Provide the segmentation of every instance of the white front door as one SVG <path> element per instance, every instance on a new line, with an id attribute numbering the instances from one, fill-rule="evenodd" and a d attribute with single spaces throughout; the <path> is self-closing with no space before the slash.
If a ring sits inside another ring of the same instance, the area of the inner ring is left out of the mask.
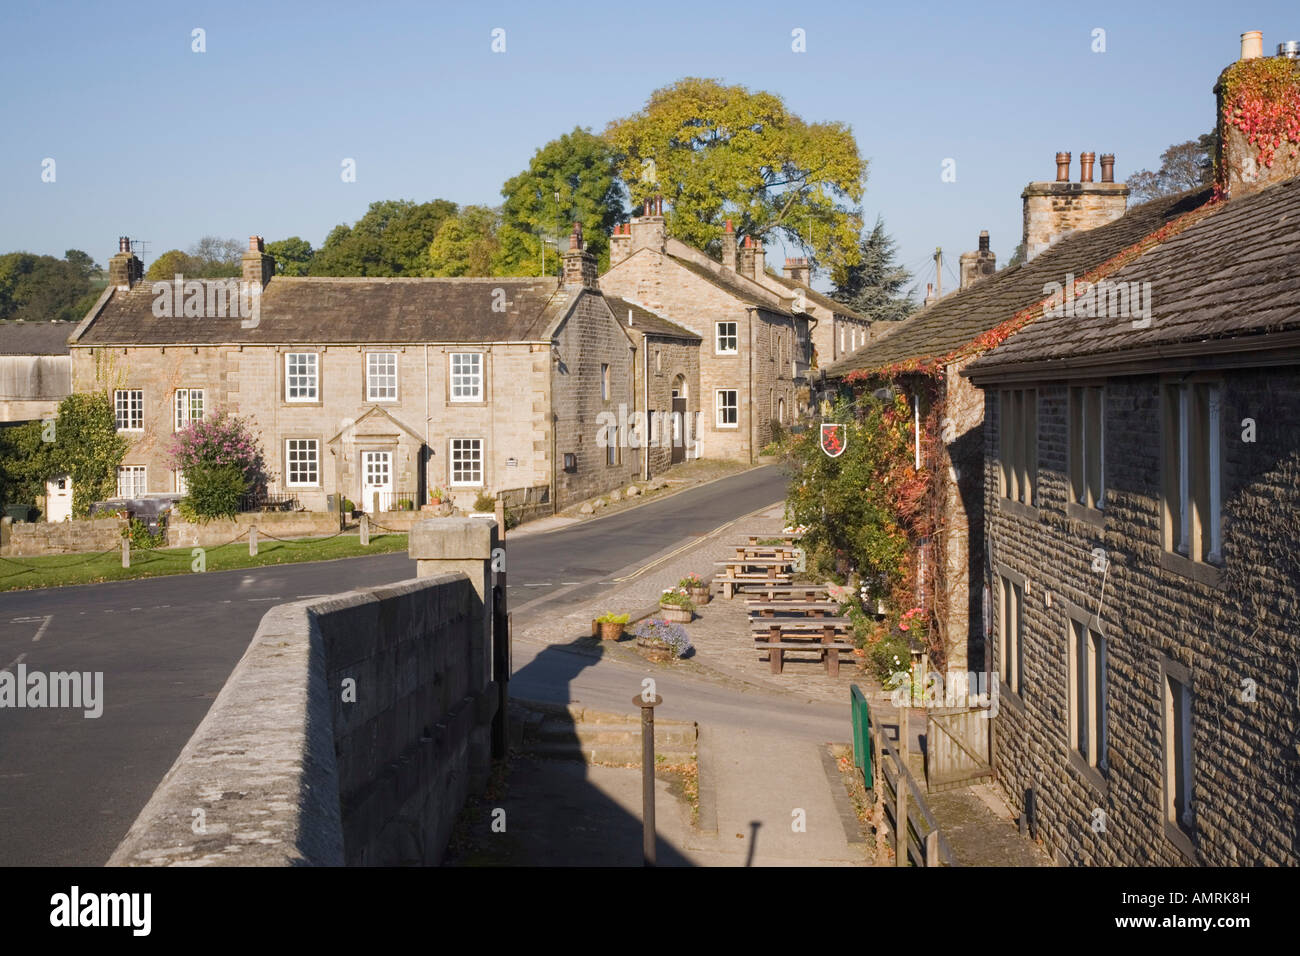
<path id="1" fill-rule="evenodd" d="M 362 509 L 368 512 L 385 511 L 391 506 L 392 480 L 392 453 L 368 451 L 362 453 Z"/>
<path id="2" fill-rule="evenodd" d="M 72 483 L 70 477 L 66 475 L 59 475 L 46 481 L 46 513 L 48 522 L 62 522 L 71 518 L 72 510 Z"/>

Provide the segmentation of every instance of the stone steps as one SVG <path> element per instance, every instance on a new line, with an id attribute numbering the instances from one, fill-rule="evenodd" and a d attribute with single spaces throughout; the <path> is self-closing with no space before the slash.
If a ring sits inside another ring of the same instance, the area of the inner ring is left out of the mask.
<path id="1" fill-rule="evenodd" d="M 566 706 L 511 700 L 512 743 L 516 751 L 545 758 L 581 760 L 590 764 L 639 765 L 641 761 L 642 736 L 639 718 L 591 710 L 572 704 Z M 694 722 L 655 720 L 655 751 L 657 764 L 678 764 L 692 761 L 696 750 L 697 728 Z"/>

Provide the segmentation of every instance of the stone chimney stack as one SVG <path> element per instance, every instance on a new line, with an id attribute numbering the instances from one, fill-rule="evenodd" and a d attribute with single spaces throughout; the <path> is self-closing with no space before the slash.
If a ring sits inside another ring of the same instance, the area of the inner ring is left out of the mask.
<path id="1" fill-rule="evenodd" d="M 616 225 L 613 233 L 610 238 L 610 250 L 609 263 L 611 268 L 627 258 L 630 252 L 632 238 L 630 228 L 627 224 Z"/>
<path id="2" fill-rule="evenodd" d="M 563 255 L 563 284 L 567 287 L 580 287 L 595 291 L 599 290 L 596 260 L 594 255 L 587 250 L 583 240 L 581 223 L 574 221 L 570 239 L 569 248 Z"/>
<path id="3" fill-rule="evenodd" d="M 267 285 L 275 274 L 275 261 L 273 257 L 265 252 L 264 239 L 260 236 L 249 236 L 249 249 L 241 256 L 242 280 L 250 285 L 256 284 L 263 288 Z"/>
<path id="4" fill-rule="evenodd" d="M 657 252 L 663 252 L 666 239 L 665 219 L 662 213 L 662 197 L 657 197 L 645 203 L 642 216 L 632 219 L 630 226 L 631 243 L 628 254 L 647 247 Z"/>
<path id="5" fill-rule="evenodd" d="M 993 274 L 996 270 L 996 254 L 991 252 L 988 230 L 982 230 L 979 235 L 978 251 L 961 253 L 959 272 L 960 283 L 959 290 L 965 290 L 981 279 Z"/>
<path id="6" fill-rule="evenodd" d="M 1290 43 L 1279 44 L 1277 56 L 1264 57 L 1262 32 L 1250 31 L 1241 35 L 1241 58 L 1220 73 L 1213 88 L 1216 98 L 1216 127 L 1219 154 L 1215 157 L 1216 187 L 1220 194 L 1230 200 L 1300 174 L 1300 148 L 1292 138 L 1292 131 L 1300 117 L 1296 115 L 1297 91 L 1300 87 L 1300 60 L 1288 54 L 1295 48 Z"/>
<path id="7" fill-rule="evenodd" d="M 764 275 L 766 266 L 765 259 L 765 254 L 763 246 L 762 239 L 756 237 L 754 240 L 754 251 L 751 264 L 753 270 L 748 274 L 757 281 Z"/>
<path id="8" fill-rule="evenodd" d="M 1102 226 L 1122 216 L 1126 211 L 1129 192 L 1127 185 L 1113 182 L 1113 154 L 1103 155 L 1103 182 L 1092 182 L 1095 154 L 1089 151 L 1081 155 L 1081 182 L 1069 182 L 1071 153 L 1061 152 L 1056 154 L 1057 178 L 1052 182 L 1031 182 L 1022 193 L 1023 202 L 1025 261 L 1029 261 L 1058 241 L 1072 233 Z"/>
<path id="9" fill-rule="evenodd" d="M 937 300 L 937 298 L 934 292 L 934 283 L 927 283 L 927 289 L 925 297 L 923 301 L 923 307 L 927 307 Z"/>
<path id="10" fill-rule="evenodd" d="M 119 290 L 124 291 L 128 290 L 143 277 L 144 271 L 142 262 L 131 250 L 129 237 L 123 236 L 119 238 L 119 252 L 109 259 L 109 285 Z"/>
<path id="11" fill-rule="evenodd" d="M 737 269 L 737 241 L 732 221 L 728 219 L 725 224 L 724 233 L 722 239 L 722 263 L 724 268 L 734 273 Z"/>
<path id="12" fill-rule="evenodd" d="M 752 237 L 746 236 L 739 250 L 737 272 L 742 275 L 748 277 L 753 275 L 753 268 L 754 250 Z"/>
<path id="13" fill-rule="evenodd" d="M 787 257 L 783 269 L 783 273 L 786 278 L 805 286 L 810 286 L 811 276 L 811 267 L 808 257 Z"/>

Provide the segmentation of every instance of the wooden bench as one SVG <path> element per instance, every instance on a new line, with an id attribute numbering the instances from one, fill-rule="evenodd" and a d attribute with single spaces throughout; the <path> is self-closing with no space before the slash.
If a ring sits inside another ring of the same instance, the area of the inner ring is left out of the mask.
<path id="1" fill-rule="evenodd" d="M 782 534 L 773 534 L 769 535 L 749 535 L 747 538 L 748 545 L 752 547 L 775 547 L 775 545 L 759 545 L 760 541 L 780 540 L 783 546 L 789 548 L 796 547 L 802 539 L 802 535 Z"/>
<path id="2" fill-rule="evenodd" d="M 839 613 L 840 605 L 835 601 L 804 600 L 783 600 L 773 601 L 751 598 L 746 601 L 751 614 L 767 618 L 777 613 L 798 614 L 813 618 L 829 617 Z"/>
<path id="3" fill-rule="evenodd" d="M 786 650 L 817 651 L 828 675 L 834 677 L 839 675 L 839 655 L 842 650 L 853 651 L 853 642 L 841 638 L 847 634 L 850 626 L 847 618 L 773 620 L 752 621 L 751 630 L 758 651 L 768 650 L 771 673 L 780 675 L 783 671 L 784 655 Z"/>
<path id="4" fill-rule="evenodd" d="M 770 601 L 789 600 L 822 601 L 828 600 L 829 591 L 825 585 L 807 584 L 775 584 L 759 589 L 759 594 Z"/>
<path id="5" fill-rule="evenodd" d="M 737 573 L 714 575 L 712 584 L 718 586 L 720 594 L 728 598 L 732 598 L 736 591 L 742 587 L 750 588 L 768 584 L 789 583 L 789 574 L 778 574 L 774 576 L 767 573 L 759 574 Z"/>

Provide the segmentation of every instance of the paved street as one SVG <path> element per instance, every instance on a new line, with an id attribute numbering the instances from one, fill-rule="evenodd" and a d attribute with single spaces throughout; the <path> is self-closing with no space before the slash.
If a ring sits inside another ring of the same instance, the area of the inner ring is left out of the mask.
<path id="1" fill-rule="evenodd" d="M 0 865 L 98 865 L 106 860 L 209 707 L 268 607 L 280 603 L 408 578 L 415 570 L 405 554 L 0 594 L 0 668 L 24 664 L 31 670 L 104 673 L 104 710 L 97 720 L 69 710 L 0 710 Z M 785 479 L 771 467 L 750 471 L 625 512 L 548 533 L 513 537 L 508 550 L 510 597 L 518 628 L 528 618 L 575 596 L 598 594 L 602 585 L 672 551 L 684 541 L 783 497 Z"/>

